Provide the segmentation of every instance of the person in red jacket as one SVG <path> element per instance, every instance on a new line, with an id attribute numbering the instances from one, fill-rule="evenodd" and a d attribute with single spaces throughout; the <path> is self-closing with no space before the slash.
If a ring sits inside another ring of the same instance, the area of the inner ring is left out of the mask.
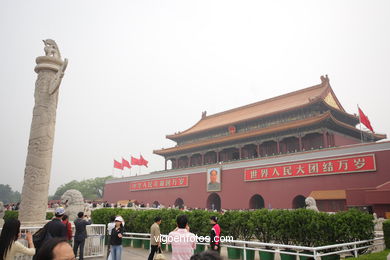
<path id="1" fill-rule="evenodd" d="M 67 239 L 70 243 L 72 239 L 72 230 L 71 223 L 70 223 L 67 215 L 63 215 L 62 219 L 62 223 L 66 226 L 67 232 Z"/>
<path id="2" fill-rule="evenodd" d="M 218 218 L 215 216 L 211 216 L 210 219 L 210 223 L 212 226 L 210 234 L 210 249 L 219 253 L 220 253 L 220 239 L 221 229 L 218 223 Z"/>

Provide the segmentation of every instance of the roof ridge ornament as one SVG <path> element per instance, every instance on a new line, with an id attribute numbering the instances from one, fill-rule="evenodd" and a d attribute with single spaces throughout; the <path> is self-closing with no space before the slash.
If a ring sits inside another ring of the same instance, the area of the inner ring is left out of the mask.
<path id="1" fill-rule="evenodd" d="M 328 84 L 329 86 L 329 78 L 327 74 L 325 76 L 321 75 L 320 80 L 321 78 L 321 84 L 323 85 Z"/>
<path id="2" fill-rule="evenodd" d="M 201 119 L 208 117 L 207 116 L 207 111 L 202 111 L 202 114 Z"/>

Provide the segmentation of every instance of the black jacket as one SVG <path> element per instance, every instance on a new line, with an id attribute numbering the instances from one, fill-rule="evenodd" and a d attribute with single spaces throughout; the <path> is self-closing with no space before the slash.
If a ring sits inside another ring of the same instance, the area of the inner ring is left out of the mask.
<path id="1" fill-rule="evenodd" d="M 123 236 L 124 228 L 122 227 L 121 226 L 118 230 L 115 228 L 112 229 L 111 234 L 110 241 L 110 245 L 121 245 L 122 243 L 122 238 L 120 238 L 119 239 L 118 234 L 122 234 Z"/>
<path id="2" fill-rule="evenodd" d="M 50 239 L 51 236 L 52 238 L 57 237 L 62 237 L 67 238 L 67 231 L 66 226 L 62 223 L 60 219 L 56 218 L 54 218 L 54 219 L 46 224 L 47 235 Z"/>
<path id="3" fill-rule="evenodd" d="M 81 218 L 77 218 L 74 222 L 75 228 L 75 232 L 74 239 L 78 241 L 79 241 L 83 240 L 87 238 L 87 235 L 86 226 L 91 224 L 91 220 L 88 221 Z"/>

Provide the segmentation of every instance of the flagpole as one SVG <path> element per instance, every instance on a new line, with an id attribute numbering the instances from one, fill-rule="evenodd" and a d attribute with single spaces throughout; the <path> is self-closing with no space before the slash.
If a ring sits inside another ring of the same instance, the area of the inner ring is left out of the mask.
<path id="1" fill-rule="evenodd" d="M 358 104 L 357 104 L 359 116 L 360 131 L 361 139 L 361 143 L 363 143 L 363 138 L 362 129 L 362 125 L 360 115 L 360 111 L 359 113 L 360 109 Z"/>
<path id="2" fill-rule="evenodd" d="M 141 175 L 141 165 L 139 165 L 139 175 Z M 143 155 L 139 154 L 139 159 L 140 157 L 139 162 L 141 162 L 141 156 Z"/>

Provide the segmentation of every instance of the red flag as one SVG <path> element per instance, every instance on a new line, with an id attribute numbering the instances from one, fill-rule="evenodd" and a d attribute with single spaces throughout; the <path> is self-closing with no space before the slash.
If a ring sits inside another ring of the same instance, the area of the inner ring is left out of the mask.
<path id="1" fill-rule="evenodd" d="M 114 166 L 113 167 L 118 169 L 123 170 L 123 165 L 117 161 L 115 159 L 114 161 Z"/>
<path id="2" fill-rule="evenodd" d="M 123 168 L 126 167 L 130 169 L 131 169 L 131 167 L 129 161 L 126 160 L 122 158 L 122 164 Z"/>
<path id="3" fill-rule="evenodd" d="M 359 116 L 360 122 L 365 125 L 365 126 L 373 132 L 374 132 L 374 131 L 368 118 L 358 106 Z"/>
<path id="4" fill-rule="evenodd" d="M 146 167 L 148 167 L 148 161 L 144 159 L 142 155 L 140 155 L 140 160 L 139 158 L 140 164 L 141 165 L 142 165 Z"/>
<path id="5" fill-rule="evenodd" d="M 131 156 L 131 165 L 143 165 L 140 163 L 140 159 L 135 158 Z"/>

